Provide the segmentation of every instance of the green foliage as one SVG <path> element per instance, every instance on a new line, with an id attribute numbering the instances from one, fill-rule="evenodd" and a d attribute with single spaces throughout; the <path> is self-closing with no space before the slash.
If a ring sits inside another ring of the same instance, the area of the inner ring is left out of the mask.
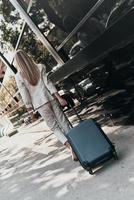
<path id="1" fill-rule="evenodd" d="M 17 41 L 19 34 L 19 32 L 17 28 L 13 29 L 13 28 L 8 26 L 8 23 L 3 20 L 2 20 L 0 24 L 0 29 L 2 33 L 1 34 L 2 41 L 1 42 L 1 47 L 5 47 L 2 45 L 6 42 L 10 44 L 11 44 L 14 48 Z"/>
<path id="2" fill-rule="evenodd" d="M 3 2 L 0 0 L 0 13 L 2 14 L 3 18 L 0 23 L 0 33 L 1 31 L 0 40 L 0 45 L 3 52 L 7 51 L 7 47 L 10 48 L 15 48 L 20 32 L 22 25 L 22 20 L 20 20 L 20 18 L 18 14 L 10 3 L 4 0 Z M 48 63 L 48 65 L 56 65 L 56 63 L 53 58 L 52 60 L 49 53 L 46 49 L 45 49 L 41 43 L 30 29 L 26 26 L 23 36 L 20 43 L 19 48 L 23 49 L 29 54 L 33 57 L 36 62 L 41 62 Z M 51 31 L 52 26 L 53 25 L 49 22 L 41 9 L 37 9 L 36 2 L 37 1 L 35 1 L 30 11 L 30 15 L 35 23 L 40 26 L 41 30 L 44 34 L 46 34 Z M 14 15 L 14 19 L 12 18 Z"/>
<path id="3" fill-rule="evenodd" d="M 15 17 L 12 13 L 12 11 L 16 10 L 14 8 L 9 1 L 10 0 L 0 0 L 0 14 L 4 15 L 3 16 L 3 17 L 6 21 L 7 22 L 15 23 L 16 21 L 16 15 Z"/>
<path id="4" fill-rule="evenodd" d="M 7 51 L 7 47 L 10 48 L 15 48 L 17 40 L 19 36 L 21 29 L 22 25 L 22 21 L 19 16 L 19 15 L 11 4 L 9 0 L 0 0 L 0 13 L 2 14 L 3 18 L 0 23 L 0 30 L 1 34 L 0 39 L 0 44 L 3 51 Z M 30 11 L 30 15 L 34 22 L 38 25 L 39 25 L 40 29 L 48 38 L 54 47 L 56 47 L 66 38 L 67 34 L 68 33 L 66 33 L 55 26 L 48 20 L 46 15 L 44 12 L 45 8 L 43 6 L 43 0 L 35 0 Z M 55 60 L 50 55 L 50 53 L 46 50 L 38 39 L 28 27 L 26 27 L 22 38 L 19 47 L 23 49 L 33 57 L 36 62 L 42 62 L 47 63 L 47 65 L 51 67 L 50 68 L 56 64 Z M 55 13 L 60 18 L 58 19 L 57 20 L 57 24 L 59 19 L 60 20 L 61 20 L 61 24 L 63 23 L 64 17 L 69 15 L 71 12 L 74 16 L 78 11 L 78 7 L 80 10 L 82 0 L 48 0 L 48 8 L 46 9 L 49 9 L 49 5 Z M 76 39 L 74 39 L 69 41 L 64 50 L 68 53 L 71 47 L 76 41 Z M 83 4 L 84 6 L 86 1 L 87 3 L 87 0 L 83 0 Z M 50 15 L 54 14 L 50 11 Z M 53 16 L 48 16 L 49 19 Z M 25 7 L 26 9 L 26 5 L 25 3 Z M 55 23 L 56 23 L 56 19 L 55 19 Z"/>

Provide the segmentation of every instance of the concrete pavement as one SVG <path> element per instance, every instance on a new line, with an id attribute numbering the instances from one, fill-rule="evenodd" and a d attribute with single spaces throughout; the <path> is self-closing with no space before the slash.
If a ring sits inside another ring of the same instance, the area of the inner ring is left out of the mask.
<path id="1" fill-rule="evenodd" d="M 115 144 L 119 157 L 119 161 L 113 161 L 107 164 L 94 175 L 92 176 L 81 167 L 80 164 L 72 161 L 69 153 L 57 140 L 49 131 L 46 127 L 45 122 L 36 123 L 20 129 L 19 133 L 9 138 L 7 137 L 0 138 L 0 200 L 71 200 L 112 200 L 134 200 L 134 147 L 134 126 L 115 127 L 114 129 L 110 127 L 104 127 L 104 130 Z"/>

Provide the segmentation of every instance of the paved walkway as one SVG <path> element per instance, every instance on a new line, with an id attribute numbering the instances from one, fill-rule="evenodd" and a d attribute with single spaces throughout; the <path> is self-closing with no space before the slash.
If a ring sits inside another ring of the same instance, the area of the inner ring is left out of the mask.
<path id="1" fill-rule="evenodd" d="M 4 137 L 0 139 L 0 200 L 90 200 L 134 200 L 134 127 L 130 126 L 122 127 L 116 127 L 116 132 L 113 128 L 105 127 L 104 128 L 113 142 L 115 143 L 119 157 L 119 161 L 113 161 L 106 165 L 93 176 L 89 175 L 80 165 L 81 164 L 72 161 L 69 153 L 56 139 L 47 129 L 44 122 L 41 122 L 30 125 L 19 130 L 19 133 L 11 137 Z"/>

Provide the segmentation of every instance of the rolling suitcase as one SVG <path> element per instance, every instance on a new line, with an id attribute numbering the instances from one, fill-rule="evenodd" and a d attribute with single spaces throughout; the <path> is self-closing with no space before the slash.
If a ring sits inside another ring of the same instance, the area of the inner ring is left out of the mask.
<path id="1" fill-rule="evenodd" d="M 92 119 L 88 120 L 83 121 L 77 125 L 77 126 L 71 129 L 67 135 L 68 140 L 74 151 L 79 161 L 85 170 L 86 169 L 91 174 L 93 174 L 93 169 L 95 168 L 106 161 L 111 159 L 112 158 L 118 159 L 117 158 L 117 156 L 116 151 L 114 146 L 109 139 L 102 130 L 96 122 Z"/>

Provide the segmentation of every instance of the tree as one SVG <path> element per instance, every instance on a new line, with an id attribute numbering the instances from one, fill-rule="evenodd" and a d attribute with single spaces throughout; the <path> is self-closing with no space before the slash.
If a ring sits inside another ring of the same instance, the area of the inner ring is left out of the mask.
<path id="1" fill-rule="evenodd" d="M 11 44 L 14 49 L 19 35 L 19 31 L 18 28 L 16 28 L 14 29 L 8 26 L 9 23 L 4 21 L 5 20 L 1 20 L 0 28 L 1 34 L 1 39 L 0 44 L 1 42 L 1 47 L 4 51 L 8 51 L 6 50 L 11 48 L 12 47 L 10 46 Z"/>
<path id="2" fill-rule="evenodd" d="M 65 39 L 67 34 L 66 32 L 70 32 L 74 27 L 80 20 L 97 1 L 98 0 L 40 0 L 34 0 L 32 7 L 30 11 L 30 15 L 35 23 L 39 26 L 41 31 L 48 37 L 54 47 L 56 47 Z M 10 48 L 15 48 L 16 43 L 22 26 L 23 21 L 20 18 L 18 13 L 11 4 L 9 0 L 0 0 L 0 13 L 3 17 L 0 23 L 0 33 L 1 31 L 0 40 L 0 45 L 3 51 L 7 51 Z M 45 62 L 51 68 L 52 66 L 57 64 L 50 54 L 43 46 L 38 39 L 28 27 L 26 27 L 19 47 L 23 49 L 28 53 L 38 62 Z M 64 48 L 67 53 L 72 45 L 76 39 L 72 38 Z M 25 10 L 27 7 L 27 1 L 21 0 L 21 1 Z M 70 19 L 68 23 L 68 16 L 72 16 L 73 20 L 72 19 L 70 25 Z M 107 0 L 106 2 L 111 2 L 111 0 Z M 56 28 L 59 27 L 60 29 Z"/>
<path id="3" fill-rule="evenodd" d="M 1 30 L 0 41 L 1 49 L 5 52 L 11 48 L 15 48 L 21 29 L 23 21 L 20 18 L 18 14 L 14 9 L 12 5 L 7 0 L 5 1 L 0 0 L 0 12 L 3 18 L 0 23 L 0 32 Z M 42 61 L 43 62 L 47 62 L 50 64 L 49 52 L 45 49 L 38 39 L 33 33 L 30 28 L 26 27 L 19 47 L 23 49 L 28 53 L 38 62 Z M 52 28 L 52 24 L 48 21 L 42 10 L 37 9 L 36 4 L 36 2 L 34 2 L 30 12 L 30 14 L 33 20 L 36 24 L 40 26 L 41 30 L 44 34 L 48 34 Z M 57 64 L 53 60 L 53 64 Z"/>
<path id="4" fill-rule="evenodd" d="M 9 1 L 5 0 L 4 1 L 0 0 L 0 12 L 1 16 L 0 21 L 0 46 L 3 53 L 9 50 L 10 49 L 15 48 L 21 29 L 23 21 L 20 19 L 19 15 Z M 35 61 L 40 62 L 44 62 L 44 63 L 48 62 L 49 65 L 56 65 L 56 64 L 55 60 L 51 58 L 49 52 L 45 49 L 43 45 L 33 33 L 31 29 L 27 27 L 26 27 L 22 38 L 20 44 L 19 48 L 23 49 L 33 57 Z M 11 95 L 13 96 L 16 93 L 17 89 L 16 83 L 14 77 L 10 77 L 10 79 L 5 83 L 4 84 L 8 89 L 11 94 L 10 96 L 6 90 L 2 87 L 1 86 L 0 93 L 0 103 L 2 107 L 4 107 L 8 105 L 12 99 L 11 100 Z M 35 23 L 39 25 L 43 22 L 44 22 L 42 26 L 41 27 L 42 32 L 46 34 L 52 29 L 52 24 L 48 21 L 46 17 L 41 10 L 37 10 L 36 8 L 36 4 L 33 4 L 30 14 Z"/>

